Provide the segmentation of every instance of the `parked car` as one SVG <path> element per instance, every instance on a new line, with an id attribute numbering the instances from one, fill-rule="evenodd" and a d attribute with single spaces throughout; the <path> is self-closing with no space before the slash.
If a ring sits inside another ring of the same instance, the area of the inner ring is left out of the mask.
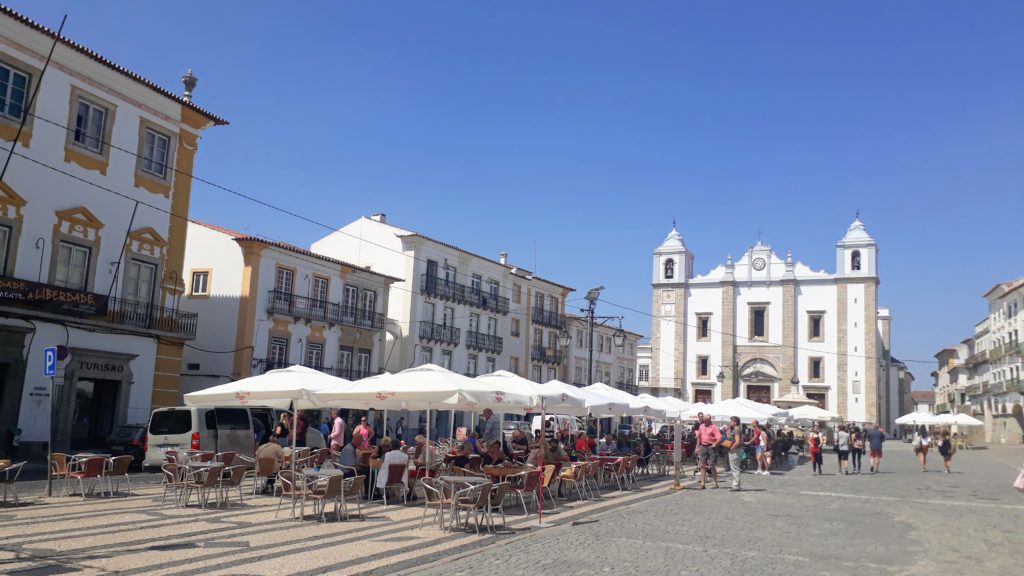
<path id="1" fill-rule="evenodd" d="M 502 434 L 506 443 L 511 443 L 512 435 L 515 430 L 520 430 L 525 434 L 528 439 L 532 438 L 532 432 L 530 429 L 530 423 L 523 421 L 505 421 L 502 425 Z"/>
<path id="2" fill-rule="evenodd" d="M 126 424 L 118 427 L 106 440 L 106 451 L 113 456 L 129 455 L 133 457 L 133 466 L 141 467 L 145 456 L 145 450 L 147 435 L 147 424 Z"/>

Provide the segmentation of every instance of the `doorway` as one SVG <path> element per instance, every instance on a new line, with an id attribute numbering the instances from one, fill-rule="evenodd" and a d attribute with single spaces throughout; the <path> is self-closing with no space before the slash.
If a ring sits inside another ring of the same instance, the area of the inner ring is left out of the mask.
<path id="1" fill-rule="evenodd" d="M 75 385 L 74 401 L 70 439 L 72 450 L 105 447 L 106 438 L 113 432 L 115 427 L 118 397 L 122 381 L 115 380 L 89 379 L 91 380 L 78 380 Z"/>

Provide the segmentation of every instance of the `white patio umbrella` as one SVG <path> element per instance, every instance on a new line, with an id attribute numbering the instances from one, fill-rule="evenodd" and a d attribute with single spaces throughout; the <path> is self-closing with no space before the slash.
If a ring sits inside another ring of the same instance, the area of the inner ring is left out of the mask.
<path id="1" fill-rule="evenodd" d="M 189 406 L 266 406 L 280 409 L 297 408 L 313 408 L 318 406 L 311 398 L 311 393 L 332 388 L 341 388 L 352 385 L 350 381 L 307 367 L 296 365 L 285 368 L 272 370 L 263 374 L 219 385 L 184 395 L 185 404 Z"/>
<path id="2" fill-rule="evenodd" d="M 733 398 L 711 404 L 703 405 L 696 405 L 685 414 L 685 418 L 696 418 L 698 413 L 702 412 L 716 421 L 725 421 L 734 416 L 738 417 L 742 423 L 749 423 L 754 420 L 769 421 L 775 418 L 776 408 L 766 405 L 757 403 L 741 398 Z M 761 408 L 763 406 L 768 409 Z"/>
<path id="3" fill-rule="evenodd" d="M 895 419 L 894 423 L 898 425 L 919 425 L 930 426 L 939 424 L 937 416 L 931 414 L 913 412 Z"/>
<path id="4" fill-rule="evenodd" d="M 427 410 L 427 434 L 429 439 L 429 409 L 458 410 L 473 410 L 488 407 L 501 411 L 503 407 L 518 409 L 529 406 L 532 402 L 529 396 L 500 389 L 483 381 L 479 381 L 432 364 L 426 364 L 391 374 L 384 374 L 356 381 L 349 385 L 317 392 L 310 396 L 322 406 L 341 406 L 367 409 L 371 408 L 382 409 Z"/>
<path id="5" fill-rule="evenodd" d="M 682 418 L 683 408 L 668 402 L 661 398 L 656 397 L 645 393 L 643 393 L 636 396 L 641 400 L 665 411 L 665 417 L 669 419 L 678 420 Z M 690 406 L 686 406 L 687 410 Z"/>
<path id="6" fill-rule="evenodd" d="M 594 392 L 620 401 L 628 406 L 630 410 L 629 416 L 665 417 L 665 410 L 656 406 L 652 403 L 644 400 L 636 396 L 603 383 L 596 383 L 589 386 L 581 388 L 581 390 Z"/>
<path id="7" fill-rule="evenodd" d="M 584 398 L 588 413 L 596 417 L 620 417 L 626 415 L 639 415 L 639 410 L 631 409 L 628 403 L 595 391 L 577 387 L 553 379 L 544 385 L 551 386 L 561 390 L 572 392 Z"/>
<path id="8" fill-rule="evenodd" d="M 832 422 L 842 420 L 838 414 L 822 409 L 817 406 L 804 405 L 789 410 L 779 415 L 780 417 L 784 416 L 796 420 L 825 421 Z"/>
<path id="9" fill-rule="evenodd" d="M 983 422 L 966 414 L 960 413 L 955 414 L 941 414 L 936 417 L 936 424 L 943 425 L 953 425 L 969 427 L 970 426 L 984 426 Z"/>
<path id="10" fill-rule="evenodd" d="M 191 406 L 265 406 L 281 409 L 289 409 L 294 415 L 298 408 L 315 408 L 320 406 L 313 397 L 314 392 L 351 386 L 352 382 L 314 369 L 298 365 L 294 365 L 286 368 L 271 370 L 263 374 L 227 383 L 184 395 L 185 404 Z M 293 425 L 292 436 L 292 451 L 294 455 L 297 445 L 297 435 L 294 429 L 298 427 Z M 293 472 L 296 458 L 291 458 Z"/>

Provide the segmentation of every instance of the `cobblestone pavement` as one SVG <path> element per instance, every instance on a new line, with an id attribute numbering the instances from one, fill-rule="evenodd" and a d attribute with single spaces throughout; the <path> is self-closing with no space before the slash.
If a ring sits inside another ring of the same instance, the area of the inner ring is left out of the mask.
<path id="1" fill-rule="evenodd" d="M 120 492 L 114 497 L 43 497 L 45 482 L 18 483 L 23 506 L 0 505 L 0 574 L 29 575 L 75 574 L 164 575 L 189 576 L 195 574 L 389 574 L 466 550 L 482 548 L 497 542 L 516 538 L 538 522 L 536 515 L 522 516 L 521 508 L 507 505 L 507 526 L 494 534 L 476 534 L 474 530 L 447 533 L 429 524 L 420 529 L 423 502 L 383 507 L 378 503 L 363 507 L 364 516 L 337 522 L 330 510 L 325 523 L 313 522 L 306 507 L 307 519 L 301 522 L 289 520 L 289 504 L 285 502 L 279 517 L 274 517 L 279 498 L 247 496 L 242 507 L 235 501 L 230 508 L 198 510 L 194 500 L 189 508 L 161 507 L 161 487 L 153 484 L 153 475 L 137 475 L 132 497 Z M 558 510 L 544 513 L 550 523 L 570 523 L 613 508 L 625 508 L 629 503 L 665 494 L 669 483 L 664 478 L 642 483 L 642 491 L 621 493 L 607 490 L 604 499 L 594 502 L 560 502 Z"/>
<path id="2" fill-rule="evenodd" d="M 922 473 L 907 444 L 889 443 L 880 474 L 836 476 L 836 455 L 826 454 L 825 475 L 813 477 L 806 463 L 768 477 L 744 473 L 742 492 L 730 492 L 724 480 L 719 490 L 687 490 L 664 497 L 639 500 L 627 507 L 589 516 L 582 522 L 539 531 L 402 573 L 419 575 L 588 574 L 612 573 L 618 576 L 672 574 L 959 574 L 1020 574 L 1021 543 L 1024 538 L 1024 496 L 1011 487 L 1018 466 L 1024 461 L 1024 448 L 1001 446 L 956 453 L 952 474 L 941 473 L 941 459 L 933 454 L 926 473 Z"/>

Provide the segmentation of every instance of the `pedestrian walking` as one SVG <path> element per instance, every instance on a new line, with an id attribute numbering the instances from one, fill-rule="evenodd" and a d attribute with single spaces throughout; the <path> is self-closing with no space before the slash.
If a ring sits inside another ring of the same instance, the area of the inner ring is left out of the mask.
<path id="1" fill-rule="evenodd" d="M 867 431 L 866 435 L 867 444 L 869 451 L 869 455 L 870 469 L 871 473 L 878 473 L 883 453 L 883 444 L 885 441 L 885 436 L 884 432 L 881 428 L 880 424 L 875 423 L 874 428 Z"/>
<path id="2" fill-rule="evenodd" d="M 822 450 L 824 442 L 824 437 L 819 431 L 817 424 L 813 424 L 808 440 L 810 448 L 810 453 L 812 464 L 812 474 L 816 473 L 821 476 L 823 470 L 822 465 L 823 458 L 822 454 Z"/>
<path id="3" fill-rule="evenodd" d="M 729 431 L 728 438 L 722 442 L 728 451 L 728 460 L 732 477 L 732 484 L 730 491 L 741 491 L 741 454 L 744 449 L 744 445 L 742 441 L 742 430 L 739 418 L 734 416 L 729 419 L 731 425 Z"/>
<path id="4" fill-rule="evenodd" d="M 849 459 L 849 441 L 850 437 L 845 425 L 840 425 L 837 432 L 835 446 L 838 459 L 838 474 L 848 475 Z"/>
<path id="5" fill-rule="evenodd" d="M 914 450 L 920 463 L 922 472 L 926 472 L 926 466 L 927 454 L 931 445 L 931 439 L 927 429 L 922 424 L 913 442 Z"/>
<path id="6" fill-rule="evenodd" d="M 860 427 L 854 425 L 850 437 L 852 468 L 853 466 L 854 473 L 859 474 L 861 473 L 861 462 L 864 449 L 864 435 Z"/>
<path id="7" fill-rule="evenodd" d="M 716 449 L 722 438 L 721 433 L 715 425 L 700 412 L 698 416 L 699 426 L 697 432 L 697 442 L 699 446 L 698 458 L 700 473 L 700 480 L 699 489 L 706 489 L 706 477 L 709 469 L 713 477 L 714 487 L 718 489 L 717 474 L 717 456 Z"/>
<path id="8" fill-rule="evenodd" d="M 345 421 L 340 415 L 339 409 L 331 409 L 332 429 L 328 436 L 330 449 L 336 452 L 341 450 L 345 444 Z"/>
<path id="9" fill-rule="evenodd" d="M 754 448 L 755 459 L 756 467 L 755 474 L 768 474 L 767 467 L 765 463 L 765 433 L 760 426 L 756 419 L 751 423 L 752 429 L 752 434 L 750 440 L 745 444 Z"/>
<path id="10" fill-rule="evenodd" d="M 955 450 L 955 446 L 951 440 L 950 435 L 948 431 L 943 431 L 942 438 L 939 444 L 939 454 L 943 457 L 944 470 L 946 474 L 950 473 L 951 462 L 952 456 Z"/>
<path id="11" fill-rule="evenodd" d="M 483 447 L 487 447 L 494 442 L 501 442 L 501 433 L 500 424 L 497 418 L 495 418 L 493 412 L 489 407 L 483 410 L 481 418 L 481 430 L 480 437 Z"/>

